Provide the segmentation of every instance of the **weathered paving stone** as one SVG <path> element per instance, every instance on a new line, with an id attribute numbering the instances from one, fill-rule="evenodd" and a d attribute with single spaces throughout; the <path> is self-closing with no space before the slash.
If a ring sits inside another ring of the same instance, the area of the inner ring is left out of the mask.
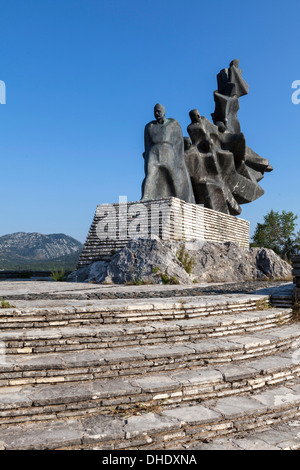
<path id="1" fill-rule="evenodd" d="M 213 369 L 198 369 L 191 371 L 186 371 L 179 373 L 173 375 L 172 378 L 177 380 L 182 383 L 194 385 L 193 384 L 203 385 L 206 384 L 214 384 L 222 381 L 223 377 L 221 372 L 217 370 Z"/>
<path id="2" fill-rule="evenodd" d="M 85 351 L 84 354 L 68 353 L 63 355 L 63 361 L 65 369 L 73 367 L 77 365 L 81 367 L 87 366 L 91 367 L 95 365 L 99 366 L 101 364 L 105 364 L 105 352 L 102 350 L 96 352 L 90 351 Z"/>
<path id="3" fill-rule="evenodd" d="M 169 410 L 162 412 L 162 415 L 176 419 L 183 425 L 188 424 L 188 425 L 205 424 L 217 421 L 222 416 L 218 411 L 214 411 L 208 408 L 201 405 L 196 405 L 194 406 L 177 408 Z"/>
<path id="4" fill-rule="evenodd" d="M 276 357 L 268 357 L 251 362 L 251 367 L 252 367 L 258 370 L 262 374 L 271 373 L 274 371 L 278 371 L 286 368 L 290 366 L 291 364 L 291 358 L 282 357 L 279 353 Z"/>
<path id="5" fill-rule="evenodd" d="M 183 447 L 183 449 L 187 448 L 188 450 L 213 451 L 217 450 L 220 451 L 234 451 L 241 450 L 243 449 L 239 447 L 234 443 L 230 440 L 220 439 L 216 439 L 212 442 L 206 443 L 200 443 L 196 444 L 196 445 Z"/>
<path id="6" fill-rule="evenodd" d="M 251 377 L 255 374 L 259 373 L 257 368 L 256 368 L 252 365 L 253 366 L 248 366 L 240 367 L 237 365 L 226 365 L 228 366 L 224 366 L 218 367 L 219 374 L 220 373 L 221 374 L 225 381 L 231 382 L 240 380 Z"/>
<path id="7" fill-rule="evenodd" d="M 298 393 L 290 388 L 286 387 L 280 387 L 282 388 L 277 388 L 273 390 L 269 390 L 261 393 L 256 397 L 256 401 L 257 400 L 268 407 L 268 409 L 272 409 L 278 407 L 284 406 L 292 403 L 300 405 L 300 390 Z"/>
<path id="8" fill-rule="evenodd" d="M 241 449 L 239 450 L 244 450 L 248 451 L 250 450 L 259 451 L 270 450 L 268 451 L 277 450 L 281 450 L 274 446 L 269 444 L 258 438 L 253 438 L 249 437 L 251 438 L 246 438 L 238 440 L 239 439 L 234 439 L 232 443 L 232 445 L 236 445 Z"/>
<path id="9" fill-rule="evenodd" d="M 0 388 L 0 400 L 1 406 L 0 404 L 1 409 L 7 409 L 27 407 L 32 405 L 32 400 L 30 396 L 32 392 L 31 388 L 25 390 L 21 387 L 6 387 L 4 388 Z"/>
<path id="10" fill-rule="evenodd" d="M 19 359 L 14 358 L 13 362 L 14 362 L 16 370 L 21 369 L 25 369 L 29 371 L 32 370 L 45 370 L 50 368 L 53 369 L 58 369 L 62 368 L 65 361 L 65 359 L 57 355 L 50 356 L 40 356 L 36 357 L 33 355 L 29 357 L 22 357 L 19 361 Z"/>
<path id="11" fill-rule="evenodd" d="M 173 347 L 165 346 L 158 347 L 152 346 L 151 346 L 145 350 L 144 354 L 147 359 L 158 359 L 163 356 L 163 357 L 167 356 L 172 357 L 181 357 L 192 352 L 190 350 L 188 347 L 184 346 L 177 346 L 177 345 Z"/>
<path id="12" fill-rule="evenodd" d="M 270 340 L 271 341 L 267 335 L 266 335 L 262 338 L 258 337 L 256 333 L 255 335 L 247 336 L 246 335 L 229 337 L 227 341 L 230 343 L 238 344 L 242 344 L 244 349 L 249 349 L 261 346 L 263 344 L 270 343 Z"/>
<path id="13" fill-rule="evenodd" d="M 106 398 L 113 397 L 117 394 L 118 397 L 123 396 L 133 396 L 142 392 L 142 388 L 137 381 L 136 385 L 134 380 L 130 382 L 125 379 L 111 379 L 113 380 L 98 381 L 94 381 L 90 386 L 92 390 L 92 395 L 93 399 L 100 398 Z"/>
<path id="14" fill-rule="evenodd" d="M 41 386 L 37 391 L 33 390 L 30 396 L 32 397 L 34 407 L 35 406 L 41 406 L 57 404 L 66 403 L 73 403 L 77 401 L 80 401 L 89 399 L 91 395 L 91 384 L 88 383 L 80 385 L 80 390 L 78 390 L 78 386 L 72 385 L 67 384 L 62 387 L 58 385 L 53 385 L 50 387 L 45 386 Z"/>
<path id="15" fill-rule="evenodd" d="M 255 431 L 250 433 L 248 431 L 244 436 L 240 434 L 238 437 L 226 437 L 213 439 L 209 442 L 192 444 L 183 446 L 182 449 L 195 450 L 275 450 L 279 451 L 286 450 L 295 450 L 300 448 L 300 420 L 292 420 L 282 424 L 274 424 L 272 429 Z"/>
<path id="16" fill-rule="evenodd" d="M 131 362 L 141 360 L 145 358 L 145 356 L 142 349 L 132 348 L 128 349 L 130 350 L 124 350 L 124 348 L 121 352 L 120 350 L 114 351 L 102 351 L 103 356 L 106 363 L 111 362 Z"/>
<path id="17" fill-rule="evenodd" d="M 295 420 L 291 420 L 291 421 L 275 427 L 271 430 L 264 431 L 259 434 L 259 438 L 269 446 L 273 446 L 280 450 L 285 450 L 300 449 L 300 422 Z"/>
<path id="18" fill-rule="evenodd" d="M 163 376 L 152 376 L 150 377 L 138 378 L 133 381 L 137 386 L 141 388 L 142 392 L 155 393 L 162 391 L 168 391 L 176 389 L 180 386 L 180 381 L 176 381 L 174 378 Z"/>
<path id="19" fill-rule="evenodd" d="M 226 418 L 232 418 L 232 419 L 248 415 L 254 412 L 261 413 L 262 411 L 267 409 L 263 404 L 258 402 L 256 398 L 240 397 L 229 397 L 218 400 L 215 404 L 211 404 L 212 408 Z"/>
<path id="20" fill-rule="evenodd" d="M 80 445 L 82 436 L 82 428 L 81 423 L 76 420 L 70 420 L 67 427 L 65 422 L 48 423 L 37 426 L 33 424 L 27 425 L 26 428 L 22 427 L 12 427 L 10 430 L 0 429 L 0 440 L 3 444 L 5 449 L 14 450 L 49 450 L 67 446 L 73 446 Z"/>
<path id="21" fill-rule="evenodd" d="M 152 413 L 147 413 L 149 414 L 138 416 L 133 416 L 128 418 L 125 423 L 124 428 L 126 435 L 126 440 L 135 437 L 149 435 L 156 433 L 160 433 L 167 432 L 180 429 L 180 424 L 177 418 L 174 419 L 172 415 L 168 415 L 163 413 L 159 415 Z"/>
<path id="22" fill-rule="evenodd" d="M 94 416 L 89 418 L 83 419 L 82 423 L 83 439 L 83 443 L 90 443 L 107 441 L 112 440 L 120 440 L 125 438 L 124 424 L 121 419 L 116 419 L 112 417 L 108 416 Z"/>

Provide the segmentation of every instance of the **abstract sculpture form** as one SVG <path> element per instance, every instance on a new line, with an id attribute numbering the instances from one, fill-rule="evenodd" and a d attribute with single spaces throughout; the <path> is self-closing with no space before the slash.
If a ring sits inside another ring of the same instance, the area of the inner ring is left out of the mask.
<path id="1" fill-rule="evenodd" d="M 175 197 L 191 203 L 195 203 L 191 180 L 186 165 L 184 153 L 184 143 L 182 131 L 180 125 L 175 119 L 165 118 L 165 109 L 162 105 L 158 104 L 154 107 L 155 120 L 146 125 L 145 130 L 145 151 L 143 155 L 145 162 L 145 178 L 142 185 L 142 200 L 151 200 Z"/>
<path id="2" fill-rule="evenodd" d="M 239 98 L 248 93 L 249 87 L 242 77 L 242 71 L 238 68 L 239 60 L 235 60 L 230 63 L 229 69 L 222 70 L 217 76 L 218 90 L 214 92 L 215 110 L 212 115 L 213 123 L 201 116 L 196 108 L 190 112 L 191 123 L 187 128 L 190 138 L 184 137 L 186 163 L 191 178 L 196 204 L 202 204 L 206 207 L 226 214 L 237 215 L 241 213 L 240 204 L 252 202 L 264 194 L 263 189 L 257 184 L 263 177 L 265 172 L 269 172 L 273 170 L 268 160 L 262 158 L 246 146 L 245 136 L 240 132 L 240 124 L 237 117 L 239 106 Z"/>

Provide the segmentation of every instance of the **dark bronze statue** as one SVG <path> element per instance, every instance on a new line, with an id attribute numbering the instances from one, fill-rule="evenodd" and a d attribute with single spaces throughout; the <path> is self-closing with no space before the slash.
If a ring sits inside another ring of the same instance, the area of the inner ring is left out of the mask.
<path id="1" fill-rule="evenodd" d="M 165 117 L 165 109 L 162 105 L 158 104 L 154 107 L 155 120 L 146 125 L 145 130 L 145 150 L 144 154 L 145 164 L 145 178 L 142 185 L 142 200 L 161 199 L 161 198 L 176 197 L 190 203 L 195 203 L 190 177 L 186 165 L 184 154 L 184 143 L 182 131 L 179 124 L 176 120 Z"/>
<path id="2" fill-rule="evenodd" d="M 239 98 L 248 93 L 249 87 L 242 77 L 242 71 L 238 68 L 239 60 L 233 60 L 230 65 L 229 69 L 222 70 L 217 76 L 218 90 L 214 92 L 215 105 L 215 111 L 212 115 L 214 124 L 204 117 L 201 117 L 197 109 L 190 112 L 191 123 L 187 128 L 190 139 L 185 138 L 185 156 L 192 183 L 196 203 L 217 211 L 233 215 L 241 214 L 240 204 L 252 202 L 264 194 L 263 189 L 257 184 L 263 177 L 265 172 L 270 172 L 273 168 L 269 165 L 269 161 L 260 157 L 246 145 L 245 135 L 241 131 L 237 115 L 239 108 Z"/>
<path id="3" fill-rule="evenodd" d="M 195 202 L 216 211 L 232 215 L 238 215 L 242 212 L 240 205 L 251 202 L 262 196 L 264 192 L 258 183 L 263 178 L 265 173 L 273 170 L 268 160 L 262 158 L 247 146 L 245 138 L 241 130 L 238 118 L 239 98 L 248 93 L 249 87 L 243 78 L 238 60 L 233 60 L 228 69 L 224 69 L 217 75 L 218 89 L 214 92 L 215 110 L 212 115 L 213 123 L 201 116 L 198 110 L 194 109 L 189 113 L 191 122 L 187 129 L 189 137 L 183 137 L 179 123 L 173 119 L 166 119 L 164 106 L 157 104 L 154 109 L 156 119 L 145 126 L 145 177 L 142 187 L 142 200 L 157 199 L 173 196 L 188 202 Z"/>

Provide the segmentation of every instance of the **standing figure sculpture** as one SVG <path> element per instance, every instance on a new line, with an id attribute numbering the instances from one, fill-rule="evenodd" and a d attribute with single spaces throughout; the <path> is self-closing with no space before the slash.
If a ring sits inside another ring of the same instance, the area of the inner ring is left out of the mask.
<path id="1" fill-rule="evenodd" d="M 157 104 L 154 109 L 154 113 L 156 120 L 148 123 L 145 128 L 145 151 L 143 155 L 145 162 L 145 178 L 142 184 L 142 200 L 146 200 L 161 199 L 171 197 L 175 197 L 190 203 L 195 203 L 194 195 L 190 178 L 186 165 L 184 154 L 184 143 L 182 131 L 178 122 L 174 119 L 165 117 L 165 108 L 161 104 Z"/>

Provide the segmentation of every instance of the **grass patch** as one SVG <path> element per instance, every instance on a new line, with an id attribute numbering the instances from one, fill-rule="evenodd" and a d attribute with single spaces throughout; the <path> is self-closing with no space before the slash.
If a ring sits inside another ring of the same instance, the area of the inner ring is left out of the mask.
<path id="1" fill-rule="evenodd" d="M 64 268 L 63 267 L 60 271 L 56 270 L 51 272 L 51 276 L 50 277 L 56 282 L 62 282 L 66 280 L 66 273 Z"/>
<path id="2" fill-rule="evenodd" d="M 264 310 L 271 309 L 273 308 L 268 299 L 260 299 L 256 301 L 256 310 Z"/>
<path id="3" fill-rule="evenodd" d="M 140 286 L 140 285 L 144 285 L 146 284 L 145 281 L 141 280 L 143 279 L 137 278 L 133 281 L 133 285 Z"/>
<path id="4" fill-rule="evenodd" d="M 163 273 L 160 273 L 159 276 L 161 280 L 164 285 L 170 285 L 170 284 L 174 285 L 179 284 L 179 282 L 175 276 L 169 276 L 167 272 Z"/>
<path id="5" fill-rule="evenodd" d="M 195 262 L 194 258 L 187 253 L 185 247 L 184 243 L 181 248 L 176 254 L 176 255 L 178 259 L 182 264 L 185 270 L 188 274 L 191 274 L 192 273 L 195 266 Z"/>
<path id="6" fill-rule="evenodd" d="M 167 272 L 163 273 L 160 272 L 160 268 L 156 267 L 153 267 L 152 270 L 153 273 L 158 275 L 158 277 L 162 282 L 165 285 L 178 285 L 179 283 L 178 279 L 174 276 L 170 276 Z"/>
<path id="7" fill-rule="evenodd" d="M 156 274 L 159 273 L 160 269 L 157 267 L 153 267 L 152 270 L 152 272 Z"/>
<path id="8" fill-rule="evenodd" d="M 1 299 L 0 308 L 15 308 L 14 306 L 9 303 L 9 302 L 4 300 L 3 297 Z"/>

